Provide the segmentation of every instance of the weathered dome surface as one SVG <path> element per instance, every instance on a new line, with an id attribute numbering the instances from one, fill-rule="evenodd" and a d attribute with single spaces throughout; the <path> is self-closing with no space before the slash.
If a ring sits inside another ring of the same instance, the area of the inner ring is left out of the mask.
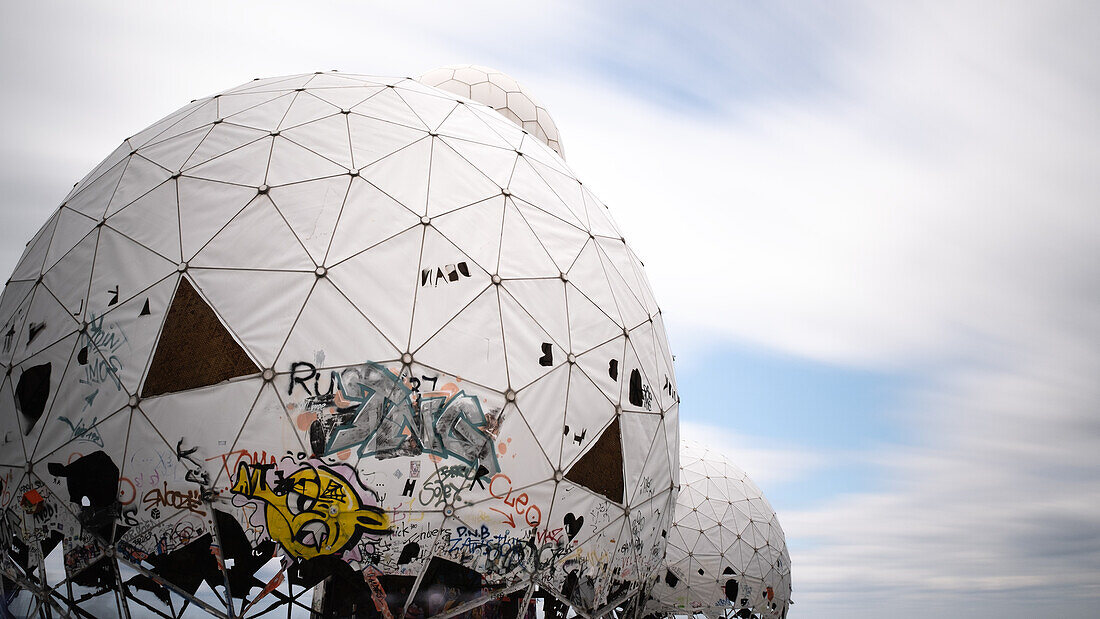
<path id="1" fill-rule="evenodd" d="M 791 568 L 784 534 L 775 512 L 760 490 L 741 469 L 721 454 L 697 443 L 683 441 L 680 457 L 680 490 L 668 539 L 666 564 L 646 606 L 646 612 L 667 615 L 702 614 L 709 617 L 758 617 L 776 619 L 786 617 L 791 595 Z"/>
<path id="2" fill-rule="evenodd" d="M 6 582 L 15 613 L 76 605 L 93 615 L 179 613 L 185 606 L 249 617 L 280 604 L 330 615 L 449 615 L 484 603 L 517 615 L 532 595 L 590 617 L 631 604 L 660 568 L 678 473 L 677 397 L 663 321 L 641 266 L 603 206 L 550 148 L 493 111 L 413 80 L 321 73 L 257 80 L 190 104 L 127 140 L 74 188 L 31 241 L 0 298 L 0 471 Z M 324 595 L 307 593 L 324 580 Z"/>
<path id="3" fill-rule="evenodd" d="M 564 150 L 558 128 L 547 110 L 527 91 L 508 75 L 491 68 L 475 65 L 452 65 L 427 72 L 419 78 L 420 82 L 439 88 L 490 107 L 511 120 L 549 146 L 564 159 Z"/>

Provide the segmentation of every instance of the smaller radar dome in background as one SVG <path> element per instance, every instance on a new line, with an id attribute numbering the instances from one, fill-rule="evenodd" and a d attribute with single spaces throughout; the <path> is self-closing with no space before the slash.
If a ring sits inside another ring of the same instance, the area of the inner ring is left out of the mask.
<path id="1" fill-rule="evenodd" d="M 710 617 L 746 617 L 768 619 L 784 619 L 790 604 L 791 588 L 790 559 L 783 532 L 775 512 L 761 491 L 743 471 L 720 453 L 693 442 L 682 441 L 680 455 L 680 488 L 672 526 L 669 531 L 665 567 L 652 591 L 646 614 L 665 616 L 689 614 Z"/>
<path id="2" fill-rule="evenodd" d="M 533 96 L 508 75 L 494 69 L 475 65 L 452 65 L 427 72 L 419 78 L 420 82 L 461 96 L 491 107 L 546 144 L 564 159 L 564 151 L 558 129 L 548 111 L 537 102 Z"/>

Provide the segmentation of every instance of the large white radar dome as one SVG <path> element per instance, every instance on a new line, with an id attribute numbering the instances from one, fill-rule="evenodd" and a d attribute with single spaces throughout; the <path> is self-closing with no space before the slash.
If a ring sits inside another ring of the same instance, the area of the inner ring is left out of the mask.
<path id="1" fill-rule="evenodd" d="M 790 559 L 783 532 L 775 512 L 760 490 L 741 469 L 721 454 L 697 443 L 683 441 L 680 458 L 680 489 L 673 524 L 669 532 L 665 569 L 654 588 L 645 612 L 660 615 L 704 615 L 711 618 L 725 617 L 775 619 L 785 618 L 790 604 L 791 588 Z"/>
<path id="2" fill-rule="evenodd" d="M 564 159 L 564 150 L 558 128 L 547 110 L 513 78 L 497 70 L 477 65 L 452 65 L 427 72 L 418 79 L 423 83 L 439 88 L 490 107 L 511 120 L 549 146 Z"/>
<path id="3" fill-rule="evenodd" d="M 30 242 L 0 297 L 0 498 L 4 593 L 15 616 L 46 612 L 87 616 L 178 616 L 203 610 L 220 616 L 253 617 L 279 606 L 278 616 L 448 617 L 483 605 L 496 616 L 521 616 L 533 599 L 546 611 L 595 616 L 629 609 L 660 568 L 678 475 L 676 383 L 662 319 L 640 263 L 602 205 L 549 147 L 494 111 L 409 79 L 322 73 L 257 80 L 194 102 L 129 138 L 78 184 Z"/>

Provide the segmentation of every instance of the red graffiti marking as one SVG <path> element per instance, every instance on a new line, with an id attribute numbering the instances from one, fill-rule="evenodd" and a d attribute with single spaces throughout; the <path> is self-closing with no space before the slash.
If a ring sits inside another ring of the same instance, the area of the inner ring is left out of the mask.
<path id="1" fill-rule="evenodd" d="M 537 527 L 541 522 L 542 511 L 537 505 L 529 504 L 530 499 L 527 493 L 523 492 L 513 496 L 513 491 L 511 479 L 503 473 L 498 473 L 490 479 L 489 492 L 494 498 L 501 499 L 509 509 L 505 511 L 491 506 L 490 509 L 504 515 L 509 526 L 515 527 L 515 515 L 523 516 L 524 520 L 528 526 Z"/>
<path id="2" fill-rule="evenodd" d="M 273 464 L 277 463 L 275 455 L 269 454 L 265 451 L 249 451 L 245 449 L 240 449 L 215 456 L 210 458 L 206 458 L 206 461 L 216 460 L 220 458 L 223 464 L 223 468 L 228 477 L 236 473 L 241 462 L 250 465 Z"/>
<path id="3" fill-rule="evenodd" d="M 555 543 L 559 541 L 561 535 L 565 528 L 563 527 L 552 529 L 543 529 L 536 532 L 536 541 L 541 545 L 550 542 Z"/>
<path id="4" fill-rule="evenodd" d="M 128 477 L 121 477 L 119 487 L 119 500 L 122 505 L 129 505 L 135 500 L 137 493 L 134 483 Z"/>

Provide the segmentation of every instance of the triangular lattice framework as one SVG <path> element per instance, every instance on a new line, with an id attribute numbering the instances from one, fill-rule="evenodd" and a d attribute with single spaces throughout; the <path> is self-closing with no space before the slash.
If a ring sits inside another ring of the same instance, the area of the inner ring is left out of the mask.
<path id="1" fill-rule="evenodd" d="M 677 479 L 677 397 L 663 321 L 641 267 L 604 207 L 553 150 L 489 108 L 410 80 L 323 73 L 258 80 L 194 102 L 128 139 L 82 181 L 29 244 L 1 298 L 0 474 L 3 496 L 4 587 L 17 614 L 77 606 L 94 616 L 178 616 L 198 609 L 250 618 L 282 605 L 307 614 L 315 602 L 328 614 L 368 608 L 445 617 L 488 603 L 504 614 L 521 614 L 531 598 L 589 617 L 629 608 L 660 565 Z M 217 336 L 199 342 L 233 358 L 226 371 L 166 388 L 159 382 L 176 370 L 159 355 L 177 329 L 169 308 L 192 288 Z M 591 458 L 592 444 L 612 426 L 621 438 L 621 491 L 613 502 L 567 477 Z M 109 461 L 119 469 L 93 489 L 73 488 L 55 474 Z M 42 409 L 38 416 L 17 413 L 17 398 Z M 326 579 L 333 594 L 316 601 L 315 588 Z M 118 502 L 83 499 L 116 494 Z"/>

